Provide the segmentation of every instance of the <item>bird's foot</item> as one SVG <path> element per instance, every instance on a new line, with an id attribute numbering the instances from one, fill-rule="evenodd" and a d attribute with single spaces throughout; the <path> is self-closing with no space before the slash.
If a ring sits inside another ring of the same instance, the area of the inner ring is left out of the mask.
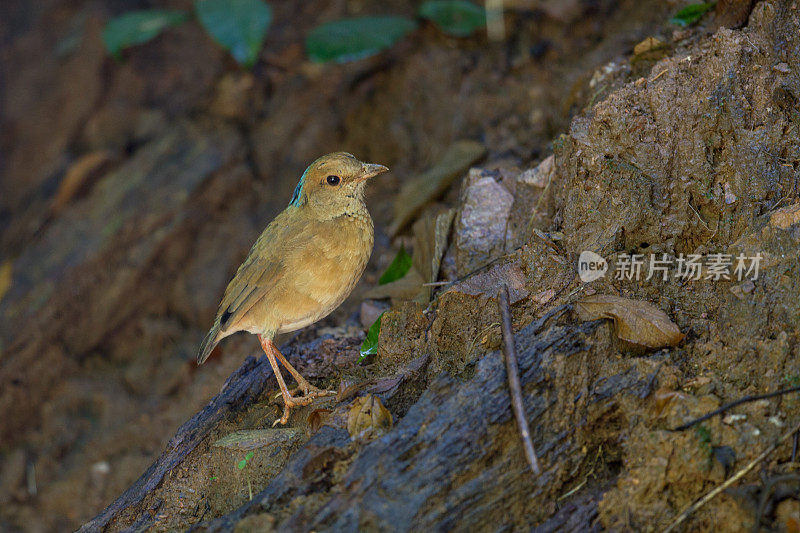
<path id="1" fill-rule="evenodd" d="M 291 395 L 284 395 L 284 405 L 283 414 L 281 418 L 275 420 L 272 426 L 273 428 L 278 424 L 284 425 L 288 422 L 290 414 L 292 408 L 305 406 L 310 404 L 315 397 L 311 396 L 295 397 Z"/>
<path id="2" fill-rule="evenodd" d="M 320 389 L 312 385 L 304 379 L 302 379 L 298 382 L 298 386 L 289 392 L 293 395 L 302 392 L 304 397 L 314 398 L 335 395 L 336 391 Z"/>
<path id="3" fill-rule="evenodd" d="M 302 383 L 297 387 L 290 390 L 289 393 L 292 397 L 301 392 L 303 394 L 295 399 L 308 398 L 312 399 L 322 397 L 336 395 L 337 391 L 320 389 L 312 385 L 306 381 L 307 382 Z M 282 396 L 283 392 L 279 391 L 273 396 L 273 400 L 275 400 Z"/>

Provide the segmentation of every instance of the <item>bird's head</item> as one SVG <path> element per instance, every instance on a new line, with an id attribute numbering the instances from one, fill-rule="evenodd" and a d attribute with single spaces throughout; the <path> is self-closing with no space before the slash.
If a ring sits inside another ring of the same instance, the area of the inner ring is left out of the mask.
<path id="1" fill-rule="evenodd" d="M 363 203 L 364 188 L 368 179 L 388 171 L 388 168 L 382 165 L 363 163 L 347 152 L 336 152 L 321 157 L 314 161 L 303 174 L 290 201 L 290 206 L 301 208 L 309 207 L 319 212 L 332 216 L 338 216 Z"/>

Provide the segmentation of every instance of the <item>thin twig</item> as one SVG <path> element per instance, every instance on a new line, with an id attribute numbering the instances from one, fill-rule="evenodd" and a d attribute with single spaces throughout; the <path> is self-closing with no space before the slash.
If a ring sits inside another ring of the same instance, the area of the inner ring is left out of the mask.
<path id="1" fill-rule="evenodd" d="M 540 472 L 537 456 L 532 441 L 523 403 L 516 350 L 512 330 L 508 288 L 504 283 L 498 293 L 499 307 L 502 323 L 503 350 L 507 371 L 513 409 L 520 431 L 526 456 L 534 474 L 538 476 Z"/>
<path id="2" fill-rule="evenodd" d="M 708 493 L 701 499 L 684 510 L 669 526 L 664 533 L 668 533 L 673 530 L 690 516 L 694 512 L 701 508 L 712 499 L 742 478 L 756 466 L 778 448 L 778 446 L 791 437 L 796 432 L 800 429 L 800 423 L 797 423 L 792 429 L 785 433 L 774 443 L 768 447 L 752 461 L 726 481 Z"/>
<path id="3" fill-rule="evenodd" d="M 747 396 L 726 404 L 715 410 L 675 428 L 675 431 L 682 431 L 722 413 L 741 404 L 770 398 L 794 392 L 800 391 L 800 386 L 796 386 L 787 389 L 783 389 L 769 393 L 759 395 Z"/>
<path id="4" fill-rule="evenodd" d="M 657 80 L 658 79 L 667 72 L 668 72 L 669 69 L 665 69 L 662 71 L 652 79 L 648 81 L 651 83 Z"/>

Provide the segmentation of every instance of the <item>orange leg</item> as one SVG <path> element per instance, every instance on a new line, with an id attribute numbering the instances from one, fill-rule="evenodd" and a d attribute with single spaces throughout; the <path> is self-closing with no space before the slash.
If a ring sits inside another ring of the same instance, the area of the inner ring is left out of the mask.
<path id="1" fill-rule="evenodd" d="M 311 403 L 314 398 L 324 396 L 335 394 L 335 391 L 327 391 L 318 389 L 312 385 L 300 375 L 298 371 L 291 366 L 288 361 L 280 352 L 270 339 L 259 335 L 258 336 L 262 347 L 274 372 L 277 381 L 284 401 L 284 407 L 283 416 L 274 422 L 273 426 L 280 424 L 285 425 L 288 421 L 291 409 L 295 407 L 305 406 Z M 298 388 L 290 392 L 288 389 L 279 368 L 277 359 L 279 359 L 298 383 Z M 293 397 L 292 392 L 296 393 L 299 389 L 304 395 L 300 397 Z"/>

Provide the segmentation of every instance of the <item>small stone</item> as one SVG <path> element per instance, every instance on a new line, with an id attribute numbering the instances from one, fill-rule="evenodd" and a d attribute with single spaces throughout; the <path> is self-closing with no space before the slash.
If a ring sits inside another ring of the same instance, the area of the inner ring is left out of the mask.
<path id="1" fill-rule="evenodd" d="M 100 488 L 105 486 L 107 477 L 111 470 L 110 465 L 107 461 L 100 461 L 91 465 L 90 470 L 90 476 L 93 486 Z"/>
<path id="2" fill-rule="evenodd" d="M 538 165 L 534 168 L 526 170 L 519 175 L 517 179 L 518 183 L 522 183 L 542 188 L 546 186 L 550 180 L 555 169 L 554 162 L 554 156 L 550 155 Z"/>
<path id="3" fill-rule="evenodd" d="M 729 205 L 737 201 L 737 197 L 731 190 L 729 183 L 725 182 L 723 185 L 725 203 Z"/>
<path id="4" fill-rule="evenodd" d="M 731 425 L 740 421 L 746 420 L 747 416 L 743 414 L 727 414 L 723 419 L 723 423 L 727 425 Z"/>
<path id="5" fill-rule="evenodd" d="M 91 471 L 93 475 L 107 475 L 110 471 L 110 464 L 106 461 L 101 461 L 94 463 L 91 467 Z"/>

